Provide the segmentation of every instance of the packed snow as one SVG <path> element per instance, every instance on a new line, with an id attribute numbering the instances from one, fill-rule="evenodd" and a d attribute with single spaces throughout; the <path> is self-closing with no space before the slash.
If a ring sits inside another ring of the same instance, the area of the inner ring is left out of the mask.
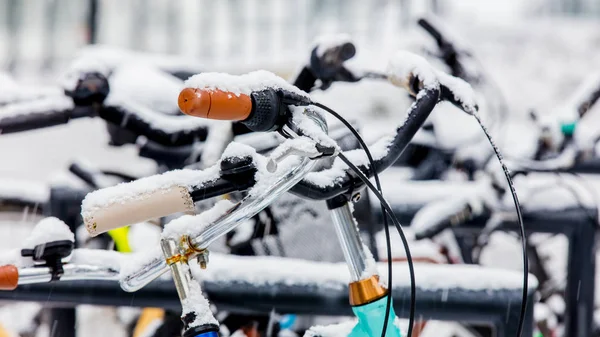
<path id="1" fill-rule="evenodd" d="M 237 96 L 241 94 L 249 95 L 253 92 L 268 89 L 282 89 L 307 98 L 307 94 L 278 76 L 266 70 L 258 70 L 242 75 L 233 75 L 222 73 L 207 72 L 195 75 L 186 80 L 184 85 L 187 88 L 218 90 L 231 93 Z"/>
<path id="2" fill-rule="evenodd" d="M 400 86 L 407 87 L 410 76 L 416 76 L 425 88 L 436 88 L 441 84 L 448 88 L 453 94 L 455 99 L 460 102 L 465 112 L 472 114 L 476 112 L 475 94 L 470 84 L 461 79 L 449 75 L 432 67 L 426 59 L 418 55 L 405 51 L 397 51 L 390 60 L 387 71 L 390 80 L 395 84 Z"/>
<path id="3" fill-rule="evenodd" d="M 54 217 L 46 217 L 36 225 L 30 235 L 22 242 L 22 247 L 32 249 L 36 246 L 39 245 L 54 241 L 60 241 L 65 240 L 74 242 L 75 240 L 74 234 L 70 231 L 69 227 L 62 221 Z"/>
<path id="4" fill-rule="evenodd" d="M 133 100 L 125 95 L 111 91 L 104 103 L 106 107 L 114 107 L 122 109 L 127 113 L 135 116 L 146 122 L 154 129 L 163 131 L 168 134 L 177 132 L 188 131 L 194 131 L 200 129 L 208 128 L 212 124 L 211 120 L 183 115 L 176 116 L 164 114 L 157 111 L 138 101 Z"/>
<path id="5" fill-rule="evenodd" d="M 347 43 L 353 43 L 352 37 L 348 34 L 332 34 L 330 35 L 321 35 L 317 37 L 313 43 L 313 45 L 316 49 L 316 53 L 318 57 L 322 57 L 327 50 L 340 46 Z"/>
<path id="6" fill-rule="evenodd" d="M 96 59 L 79 58 L 74 61 L 64 73 L 58 78 L 58 83 L 64 90 L 73 91 L 76 87 L 79 81 L 85 73 L 98 73 L 108 77 L 110 73 L 110 69 L 104 64 Z"/>
<path id="7" fill-rule="evenodd" d="M 201 273 L 202 279 L 217 282 L 233 283 L 244 282 L 260 285 L 317 285 L 323 288 L 340 289 L 345 288 L 349 280 L 349 273 L 345 263 L 332 263 L 305 261 L 298 259 L 271 257 L 249 257 L 225 255 L 214 253 L 208 268 Z M 418 289 L 429 290 L 435 290 L 459 288 L 477 291 L 508 289 L 522 289 L 522 273 L 517 271 L 508 271 L 503 269 L 487 268 L 475 265 L 438 265 L 415 263 L 415 272 Z M 411 284 L 406 263 L 393 262 L 393 287 L 407 287 Z M 383 263 L 377 263 L 377 267 L 381 280 L 387 280 L 387 265 Z M 538 285 L 535 277 L 530 275 L 530 287 L 534 288 Z"/>
<path id="8" fill-rule="evenodd" d="M 206 67 L 196 59 L 189 57 L 183 57 L 178 55 L 162 54 L 144 52 L 108 45 L 97 44 L 86 46 L 78 51 L 76 57 L 84 59 L 96 59 L 105 64 L 111 69 L 115 69 L 124 64 L 135 62 L 139 64 L 143 64 L 168 71 L 183 71 L 200 72 Z"/>
<path id="9" fill-rule="evenodd" d="M 194 321 L 189 326 L 198 326 L 206 324 L 210 324 L 219 325 L 212 312 L 208 301 L 202 293 L 200 285 L 196 276 L 198 274 L 197 269 L 193 269 L 190 265 L 190 267 L 184 267 L 184 270 L 190 268 L 185 272 L 190 272 L 192 276 L 191 281 L 189 284 L 189 293 L 186 299 L 182 301 L 182 315 L 185 315 L 189 313 L 194 313 L 196 316 Z"/>
<path id="10" fill-rule="evenodd" d="M 179 186 L 189 187 L 200 186 L 210 181 L 218 178 L 219 167 L 215 165 L 205 170 L 190 170 L 184 169 L 171 171 L 158 175 L 142 178 L 132 182 L 124 183 L 88 193 L 82 203 L 82 216 L 85 218 L 91 216 L 99 210 L 109 207 L 113 204 L 121 204 L 136 200 L 142 200 L 147 197 L 152 193 L 161 192 L 166 192 Z"/>
<path id="11" fill-rule="evenodd" d="M 168 223 L 163 230 L 162 237 L 164 239 L 172 238 L 177 240 L 178 239 L 185 235 L 194 238 L 203 232 L 204 230 L 233 208 L 235 204 L 228 200 L 219 200 L 212 208 L 197 215 L 184 215 Z"/>
<path id="12" fill-rule="evenodd" d="M 66 96 L 50 96 L 46 97 L 42 97 L 28 101 L 22 101 L 2 106 L 0 106 L 0 123 L 4 118 L 8 118 L 25 115 L 42 114 L 50 114 L 58 112 L 65 111 L 72 109 L 74 106 L 72 99 Z"/>
<path id="13" fill-rule="evenodd" d="M 172 115 L 179 112 L 177 101 L 180 92 L 183 88 L 183 81 L 148 64 L 133 62 L 128 62 L 114 69 L 109 78 L 109 82 L 111 93 L 115 92 L 119 96 L 136 102 L 149 108 L 158 113 L 162 113 Z M 190 118 L 186 118 L 189 124 L 193 122 Z"/>
<path id="14" fill-rule="evenodd" d="M 24 200 L 28 202 L 43 204 L 48 201 L 50 190 L 49 186 L 40 182 L 0 178 L 0 199 L 11 199 Z"/>

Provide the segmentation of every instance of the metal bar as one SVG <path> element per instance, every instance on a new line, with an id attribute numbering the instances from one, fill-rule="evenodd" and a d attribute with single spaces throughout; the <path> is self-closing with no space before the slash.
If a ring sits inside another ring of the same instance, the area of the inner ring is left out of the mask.
<path id="1" fill-rule="evenodd" d="M 366 247 L 362 242 L 358 228 L 351 211 L 349 204 L 347 203 L 342 206 L 331 210 L 332 218 L 336 233 L 342 249 L 344 257 L 349 269 L 352 281 L 358 281 L 363 278 L 367 264 L 367 255 L 365 251 Z"/>
<path id="2" fill-rule="evenodd" d="M 276 312 L 332 316 L 353 314 L 348 303 L 348 287 L 342 284 L 334 287 L 324 287 L 317 285 L 296 285 L 280 282 L 273 284 L 254 284 L 242 282 L 203 281 L 202 287 L 209 300 L 220 309 L 236 313 L 254 313 L 269 314 L 274 308 Z M 12 292 L 0 292 L 0 299 L 8 300 L 42 302 L 52 305 L 78 305 L 82 304 L 145 307 L 158 307 L 180 311 L 181 307 L 173 282 L 169 280 L 157 280 L 135 293 L 128 293 L 121 290 L 117 282 L 103 281 L 74 281 L 20 286 Z M 517 325 L 518 316 L 507 316 L 507 307 L 518 308 L 521 298 L 521 289 L 487 289 L 477 290 L 465 288 L 441 289 L 426 289 L 417 287 L 417 294 L 419 309 L 419 316 L 425 319 L 456 321 L 471 323 L 501 323 L 507 325 Z M 407 317 L 410 294 L 410 287 L 394 287 L 393 292 L 396 313 L 401 317 Z M 533 303 L 534 289 L 530 289 L 529 302 Z"/>
<path id="3" fill-rule="evenodd" d="M 98 0 L 89 0 L 89 7 L 87 20 L 88 36 L 87 44 L 97 44 L 98 18 Z"/>
<path id="4" fill-rule="evenodd" d="M 565 317 L 565 336 L 580 337 L 592 335 L 593 331 L 594 295 L 595 287 L 596 227 L 595 223 L 588 221 L 588 225 L 582 225 L 573 230 L 569 242 L 569 251 L 567 269 L 567 283 L 565 291 L 565 300 L 566 304 Z"/>

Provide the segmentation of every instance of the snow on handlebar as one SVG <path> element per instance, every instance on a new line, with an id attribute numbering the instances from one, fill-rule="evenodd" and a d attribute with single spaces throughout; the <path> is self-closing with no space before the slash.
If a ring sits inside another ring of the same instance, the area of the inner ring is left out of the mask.
<path id="1" fill-rule="evenodd" d="M 475 114 L 478 108 L 473 90 L 469 84 L 462 80 L 435 69 L 423 58 L 417 55 L 403 51 L 398 51 L 390 61 L 387 72 L 389 80 L 394 84 L 405 88 L 412 94 L 416 96 L 418 91 L 423 88 L 440 88 L 441 92 L 441 98 L 447 100 L 456 105 L 469 114 Z M 415 77 L 419 80 L 416 82 L 411 82 L 411 77 Z"/>
<path id="2" fill-rule="evenodd" d="M 194 209 L 193 202 L 216 196 L 206 192 L 220 183 L 224 184 L 219 194 L 231 192 L 241 187 L 224 179 L 223 166 L 220 170 L 218 164 L 201 171 L 185 169 L 172 171 L 159 175 L 143 178 L 139 180 L 95 191 L 87 195 L 82 204 L 82 214 L 86 227 L 91 235 L 95 236 L 112 229 L 135 223 L 176 213 L 182 212 L 191 213 Z M 275 173 L 279 174 L 283 171 L 295 171 L 295 168 L 276 163 L 282 161 L 289 154 L 301 154 L 311 157 L 317 157 L 321 154 L 316 147 L 317 142 L 306 137 L 301 137 L 285 142 L 273 151 L 269 159 L 256 154 L 255 150 L 249 151 L 243 149 L 252 149 L 237 143 L 231 143 L 223 153 L 222 158 L 240 158 L 245 156 L 251 158 L 250 164 L 255 166 L 256 171 L 254 181 L 249 184 L 242 184 L 244 189 L 253 185 L 255 190 L 262 184 L 270 182 Z M 306 117 L 296 116 L 297 126 L 300 130 L 305 129 L 305 134 L 309 135 L 310 131 L 304 124 Z M 309 161 L 295 160 L 294 165 L 307 166 Z M 319 136 L 313 129 L 314 137 Z M 323 140 L 327 136 L 320 135 Z M 329 143 L 335 143 L 329 139 Z"/>

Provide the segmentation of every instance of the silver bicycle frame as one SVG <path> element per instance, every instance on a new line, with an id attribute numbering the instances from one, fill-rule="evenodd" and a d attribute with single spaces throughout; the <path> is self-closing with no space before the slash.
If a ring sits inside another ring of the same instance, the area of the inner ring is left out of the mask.
<path id="1" fill-rule="evenodd" d="M 346 203 L 342 206 L 331 210 L 332 218 L 336 233 L 343 252 L 344 257 L 350 272 L 352 282 L 367 278 L 373 275 L 366 275 L 368 262 L 368 256 L 370 256 L 368 249 L 363 243 L 355 218 L 354 218 L 349 204 Z"/>

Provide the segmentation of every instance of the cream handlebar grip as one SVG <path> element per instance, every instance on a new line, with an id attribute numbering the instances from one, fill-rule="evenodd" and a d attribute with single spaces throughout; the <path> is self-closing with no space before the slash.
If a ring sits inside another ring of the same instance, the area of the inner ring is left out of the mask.
<path id="1" fill-rule="evenodd" d="M 84 219 L 85 226 L 91 237 L 93 237 L 114 229 L 180 212 L 190 212 L 194 210 L 194 205 L 188 189 L 182 186 L 177 186 L 148 192 L 136 199 L 124 202 L 110 204 L 85 214 Z"/>

